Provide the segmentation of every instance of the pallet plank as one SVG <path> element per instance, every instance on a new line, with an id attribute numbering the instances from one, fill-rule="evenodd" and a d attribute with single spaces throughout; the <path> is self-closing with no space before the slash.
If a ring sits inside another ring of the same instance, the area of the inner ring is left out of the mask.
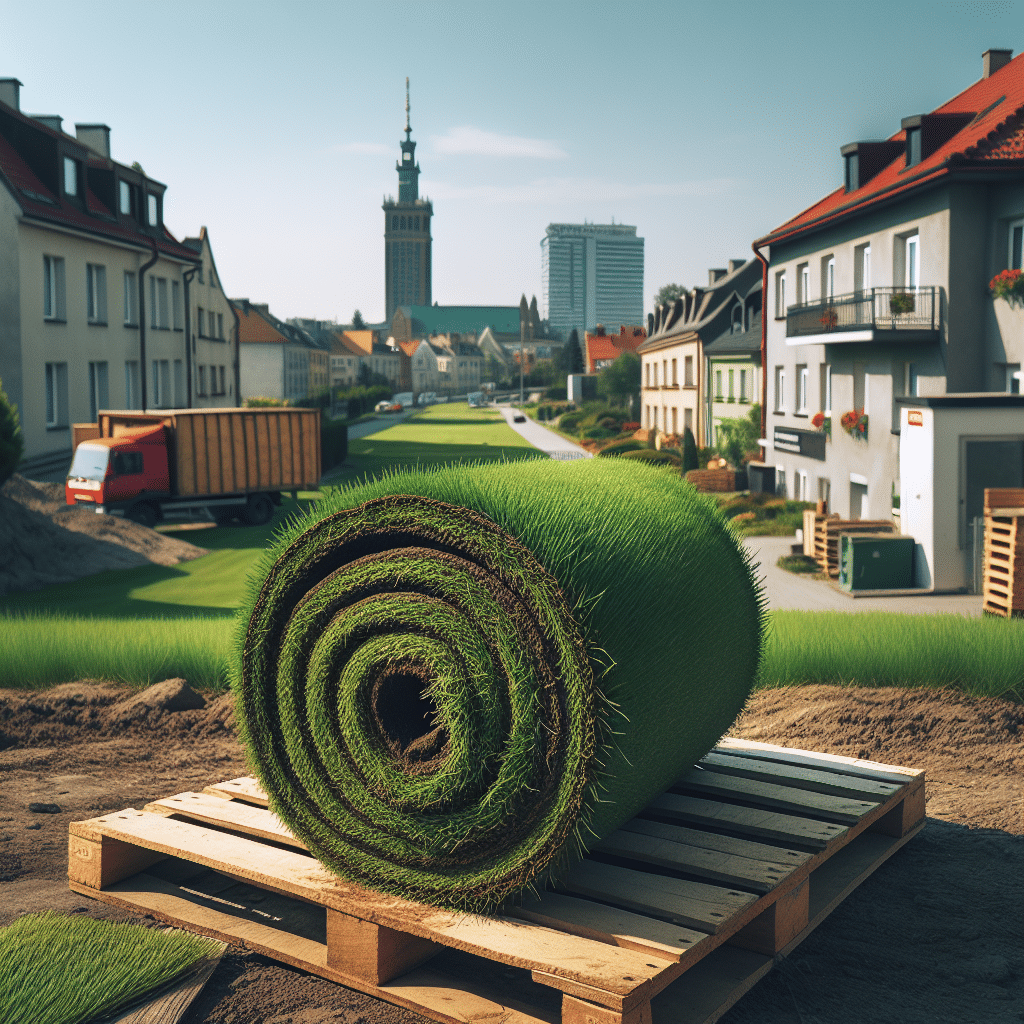
<path id="1" fill-rule="evenodd" d="M 235 799 L 247 802 L 262 807 L 267 807 L 269 802 L 267 794 L 256 780 L 250 777 L 243 777 L 206 787 L 203 791 L 206 794 L 228 799 Z"/>
<path id="2" fill-rule="evenodd" d="M 305 851 L 306 845 L 294 836 L 277 816 L 267 810 L 241 801 L 229 800 L 203 793 L 186 792 L 152 802 L 144 807 L 144 811 L 165 816 L 176 815 L 194 821 L 231 828 L 241 834 L 283 843 Z"/>
<path id="3" fill-rule="evenodd" d="M 811 813 L 832 821 L 853 824 L 878 806 L 874 801 L 856 800 L 797 790 L 782 785 L 738 778 L 707 770 L 694 769 L 681 778 L 673 789 L 729 798 L 741 798 L 746 802 L 778 810 Z"/>
<path id="4" fill-rule="evenodd" d="M 911 781 L 921 775 L 921 771 L 840 755 L 835 755 L 728 737 L 719 741 L 715 751 L 732 755 L 814 768 L 823 771 L 830 771 L 870 779 L 899 783 Z"/>
<path id="5" fill-rule="evenodd" d="M 697 882 L 646 873 L 632 869 L 585 860 L 574 868 L 560 884 L 572 892 L 618 905 L 630 910 L 651 914 L 669 919 L 680 925 L 713 934 L 732 916 L 755 903 L 758 898 L 752 894 Z"/>
<path id="6" fill-rule="evenodd" d="M 790 869 L 802 865 L 811 857 L 810 853 L 680 826 L 641 818 L 634 818 L 622 826 L 623 830 L 664 838 L 685 845 L 707 850 L 712 850 L 747 859 L 786 866 Z"/>
<path id="7" fill-rule="evenodd" d="M 338 878 L 309 856 L 157 815 L 132 810 L 90 820 L 86 825 L 95 828 L 100 824 L 115 838 L 210 866 L 224 874 L 368 920 L 484 956 L 491 952 L 500 953 L 503 962 L 543 972 L 567 983 L 585 981 L 606 992 L 608 1005 L 624 1009 L 647 982 L 668 965 L 658 961 L 652 968 L 641 954 L 506 918 L 453 913 L 379 894 Z"/>
<path id="8" fill-rule="evenodd" d="M 758 807 L 747 807 L 672 793 L 666 793 L 652 801 L 644 810 L 643 814 L 666 817 L 672 820 L 723 828 L 740 834 L 780 840 L 784 842 L 821 848 L 845 832 L 846 826 L 771 811 Z"/>

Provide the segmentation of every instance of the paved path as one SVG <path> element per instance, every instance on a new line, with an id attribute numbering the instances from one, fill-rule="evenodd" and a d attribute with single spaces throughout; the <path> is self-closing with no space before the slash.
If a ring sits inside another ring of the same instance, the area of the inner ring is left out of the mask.
<path id="1" fill-rule="evenodd" d="M 551 458 L 559 460 L 572 460 L 580 458 L 593 458 L 585 449 L 543 426 L 528 417 L 524 423 L 515 423 L 513 419 L 518 410 L 507 405 L 500 405 L 496 407 L 505 418 L 508 425 L 532 445 L 548 454 Z"/>
<path id="2" fill-rule="evenodd" d="M 776 564 L 779 557 L 790 552 L 795 536 L 783 537 L 749 537 L 743 543 L 759 565 L 759 575 L 764 577 L 770 608 L 815 611 L 833 610 L 852 613 L 878 611 L 920 614 L 953 613 L 973 617 L 982 617 L 982 597 L 978 595 L 924 595 L 918 596 L 853 598 L 842 592 L 830 582 L 812 579 L 780 569 Z"/>

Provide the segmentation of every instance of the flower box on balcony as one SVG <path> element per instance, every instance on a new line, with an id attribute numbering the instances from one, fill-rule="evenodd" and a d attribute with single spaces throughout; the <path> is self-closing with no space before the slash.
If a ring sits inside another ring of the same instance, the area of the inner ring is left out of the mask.
<path id="1" fill-rule="evenodd" d="M 1019 269 L 1008 269 L 995 276 L 990 283 L 989 287 L 993 297 L 1002 298 L 1012 304 L 1024 303 L 1024 273 Z"/>
<path id="2" fill-rule="evenodd" d="M 868 416 L 864 413 L 863 409 L 855 409 L 843 414 L 841 418 L 841 425 L 844 431 L 854 438 L 857 439 L 867 440 L 868 427 Z"/>
<path id="3" fill-rule="evenodd" d="M 831 441 L 831 417 L 826 415 L 822 412 L 818 412 L 812 418 L 811 423 L 814 428 L 825 434 L 827 439 Z"/>
<path id="4" fill-rule="evenodd" d="M 915 311 L 915 298 L 912 293 L 904 292 L 896 292 L 889 298 L 890 313 L 895 316 Z"/>

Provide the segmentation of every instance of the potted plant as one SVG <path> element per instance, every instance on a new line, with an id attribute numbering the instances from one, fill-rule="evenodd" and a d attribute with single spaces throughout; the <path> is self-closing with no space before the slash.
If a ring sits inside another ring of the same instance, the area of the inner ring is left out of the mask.
<path id="1" fill-rule="evenodd" d="M 823 313 L 819 320 L 826 332 L 832 331 L 838 325 L 838 314 L 834 308 L 828 307 Z"/>
<path id="2" fill-rule="evenodd" d="M 843 414 L 841 418 L 841 426 L 851 437 L 858 439 L 867 440 L 868 416 L 864 413 L 863 409 L 855 409 Z"/>
<path id="3" fill-rule="evenodd" d="M 1012 305 L 1024 303 L 1024 271 L 1017 269 L 1008 269 L 995 276 L 990 283 L 989 288 L 994 298 L 1003 298 Z"/>
<path id="4" fill-rule="evenodd" d="M 811 422 L 814 427 L 821 432 L 823 432 L 828 440 L 831 440 L 831 417 L 822 412 L 818 412 L 812 418 Z"/>
<path id="5" fill-rule="evenodd" d="M 914 312 L 915 308 L 915 298 L 913 294 L 908 292 L 896 292 L 890 298 L 889 302 L 891 315 L 896 316 L 907 313 Z"/>

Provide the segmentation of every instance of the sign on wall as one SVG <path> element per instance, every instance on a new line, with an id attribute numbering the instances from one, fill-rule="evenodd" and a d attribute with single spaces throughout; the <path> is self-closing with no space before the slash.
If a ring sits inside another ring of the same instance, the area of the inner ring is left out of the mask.
<path id="1" fill-rule="evenodd" d="M 782 428 L 776 427 L 774 431 L 773 446 L 775 450 L 797 454 L 820 461 L 826 461 L 826 437 L 822 431 L 793 428 Z"/>

